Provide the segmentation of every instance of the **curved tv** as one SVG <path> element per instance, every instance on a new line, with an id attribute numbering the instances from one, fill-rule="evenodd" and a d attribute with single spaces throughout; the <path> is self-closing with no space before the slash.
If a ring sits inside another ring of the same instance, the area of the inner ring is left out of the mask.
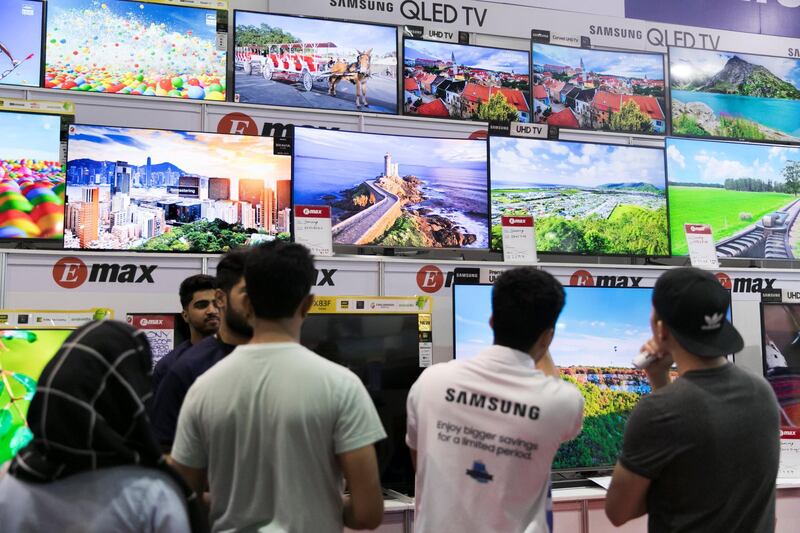
<path id="1" fill-rule="evenodd" d="M 39 87 L 41 83 L 42 49 L 43 42 L 42 37 L 43 17 L 45 8 L 41 0 L 3 0 L 0 4 L 0 20 L 4 26 L 0 30 L 0 85 L 13 85 Z"/>
<path id="2" fill-rule="evenodd" d="M 563 128 L 597 130 L 627 133 L 665 135 L 666 131 L 665 67 L 663 54 L 593 50 L 533 42 L 532 46 L 533 82 L 533 121 Z"/>
<path id="3" fill-rule="evenodd" d="M 242 11 L 234 11 L 235 64 L 234 75 L 235 102 L 309 108 L 396 114 L 398 103 L 397 73 L 398 65 L 397 42 L 397 27 L 391 26 Z"/>
<path id="4" fill-rule="evenodd" d="M 227 12 L 210 9 L 125 0 L 48 0 L 45 74 L 44 87 L 64 90 L 221 101 L 226 100 L 226 51 L 217 49 L 217 14 Z"/>
<path id="5" fill-rule="evenodd" d="M 492 249 L 502 250 L 501 217 L 505 215 L 533 215 L 535 219 L 537 251 L 565 254 L 655 256 L 668 256 L 670 251 L 667 210 L 667 187 L 663 149 L 615 145 L 489 136 L 492 217 Z"/>
<path id="6" fill-rule="evenodd" d="M 482 140 L 431 138 L 349 132 L 311 128 L 296 128 L 294 135 L 293 201 L 295 205 L 327 205 L 332 208 L 333 242 L 341 245 L 378 246 L 386 248 L 468 248 L 487 249 L 489 244 L 487 163 L 486 143 Z"/>
<path id="7" fill-rule="evenodd" d="M 289 239 L 291 196 L 291 156 L 275 154 L 273 138 L 268 137 L 85 125 L 71 125 L 69 129 L 67 175 L 67 209 L 64 247 L 76 249 L 199 252 L 213 253 L 247 245 L 253 240 Z"/>
<path id="8" fill-rule="evenodd" d="M 404 113 L 423 117 L 481 121 L 508 121 L 529 122 L 531 113 L 530 104 L 529 55 L 526 51 L 413 39 L 404 39 L 403 91 Z"/>
<path id="9" fill-rule="evenodd" d="M 718 256 L 726 258 L 793 259 L 800 256 L 800 247 L 793 236 L 797 230 L 797 218 L 800 205 L 796 196 L 800 191 L 800 148 L 691 139 L 667 138 L 666 143 L 667 164 L 669 183 L 670 228 L 673 255 L 689 255 L 684 230 L 684 224 L 711 224 Z"/>
<path id="10" fill-rule="evenodd" d="M 669 47 L 671 105 L 672 111 L 672 134 L 678 136 L 707 137 L 740 140 L 800 143 L 800 58 L 776 57 L 718 51 Z"/>

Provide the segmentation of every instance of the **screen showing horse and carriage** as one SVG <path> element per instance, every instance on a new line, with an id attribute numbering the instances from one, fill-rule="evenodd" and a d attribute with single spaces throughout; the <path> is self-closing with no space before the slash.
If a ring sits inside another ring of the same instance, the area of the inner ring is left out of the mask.
<path id="1" fill-rule="evenodd" d="M 240 11 L 234 11 L 235 46 L 234 98 L 237 102 L 295 107 L 394 114 L 398 113 L 397 60 L 397 28 L 389 26 Z"/>

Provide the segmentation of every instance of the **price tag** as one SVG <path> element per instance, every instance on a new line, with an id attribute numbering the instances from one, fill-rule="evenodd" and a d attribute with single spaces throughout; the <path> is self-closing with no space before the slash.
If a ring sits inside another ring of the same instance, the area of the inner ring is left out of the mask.
<path id="1" fill-rule="evenodd" d="M 333 255 L 331 215 L 331 210 L 329 206 L 310 206 L 296 205 L 295 209 L 294 226 L 294 235 L 295 241 L 308 247 L 314 256 L 329 257 Z"/>
<path id="2" fill-rule="evenodd" d="M 778 478 L 790 478 L 795 479 L 800 478 L 800 429 L 796 428 L 781 428 L 781 444 L 779 465 Z"/>
<path id="3" fill-rule="evenodd" d="M 719 263 L 714 242 L 711 226 L 706 224 L 684 224 L 684 228 L 689 251 L 691 265 L 698 268 L 716 269 L 719 268 Z"/>
<path id="4" fill-rule="evenodd" d="M 504 261 L 512 263 L 536 263 L 537 259 L 534 220 L 532 216 L 504 216 L 501 218 Z"/>

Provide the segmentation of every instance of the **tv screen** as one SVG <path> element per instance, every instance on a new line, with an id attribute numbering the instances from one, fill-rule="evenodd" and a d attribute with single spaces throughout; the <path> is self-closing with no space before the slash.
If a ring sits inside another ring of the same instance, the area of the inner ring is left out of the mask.
<path id="1" fill-rule="evenodd" d="M 406 423 L 406 401 L 409 390 L 422 371 L 419 362 L 419 334 L 418 316 L 414 314 L 315 314 L 311 313 L 304 322 L 301 334 L 301 343 L 318 354 L 353 371 L 362 381 L 373 400 L 388 438 L 376 444 L 382 487 L 413 496 L 414 488 L 414 470 L 405 441 Z"/>
<path id="2" fill-rule="evenodd" d="M 689 255 L 684 230 L 684 224 L 711 224 L 718 256 L 726 258 L 794 259 L 798 254 L 796 244 L 791 236 L 797 214 L 795 207 L 796 195 L 800 190 L 795 176 L 800 169 L 800 149 L 776 146 L 670 138 L 666 141 L 669 184 L 670 228 L 673 255 Z"/>
<path id="3" fill-rule="evenodd" d="M 483 121 L 491 120 L 529 122 L 531 111 L 530 107 L 529 54 L 523 51 L 413 39 L 404 39 L 404 64 L 403 97 L 405 114 L 437 118 Z"/>
<path id="4" fill-rule="evenodd" d="M 786 57 L 772 57 L 719 51 L 669 47 L 672 123 L 672 135 L 760 141 L 800 142 L 800 60 Z"/>
<path id="5" fill-rule="evenodd" d="M 226 51 L 217 49 L 217 10 L 124 0 L 49 0 L 47 12 L 45 87 L 64 90 L 224 101 L 226 97 Z"/>
<path id="6" fill-rule="evenodd" d="M 0 32 L 0 84 L 39 87 L 41 82 L 42 48 L 42 34 L 44 7 L 40 0 L 4 0 L 0 5 L 0 20 L 4 24 Z"/>
<path id="7" fill-rule="evenodd" d="M 545 44 L 534 42 L 532 48 L 533 78 L 533 121 L 566 128 L 583 129 L 645 134 L 666 134 L 665 70 L 663 54 L 595 50 Z"/>
<path id="8" fill-rule="evenodd" d="M 488 248 L 488 194 L 485 141 L 358 133 L 310 128 L 296 128 L 294 140 L 294 204 L 299 205 L 328 205 L 332 207 L 333 244 L 372 245 L 393 248 Z"/>
<path id="9" fill-rule="evenodd" d="M 34 395 L 39 377 L 44 368 L 72 331 L 65 329 L 0 329 L 0 373 L 2 377 L 0 384 L 0 464 L 10 459 L 31 440 L 33 435 L 27 426 L 26 419 L 29 404 Z"/>
<path id="10" fill-rule="evenodd" d="M 781 426 L 796 428 L 800 425 L 800 304 L 785 304 L 761 304 L 762 334 L 762 348 L 764 372 L 777 397 L 781 413 Z"/>
<path id="11" fill-rule="evenodd" d="M 654 148 L 503 137 L 489 137 L 492 214 L 492 249 L 502 249 L 501 216 L 532 214 L 536 220 L 536 245 L 538 251 L 571 254 L 648 256 L 665 256 L 669 254 L 666 182 L 663 149 Z"/>
<path id="12" fill-rule="evenodd" d="M 0 239 L 15 239 L 38 238 L 63 239 L 64 215 L 64 174 L 60 158 L 60 136 L 61 116 L 32 113 L 0 112 Z"/>
<path id="13" fill-rule="evenodd" d="M 82 125 L 69 126 L 67 177 L 67 216 L 64 248 L 111 250 L 219 252 L 248 244 L 253 235 L 289 239 L 291 200 L 291 156 L 274 155 L 273 138 L 267 137 Z"/>
<path id="14" fill-rule="evenodd" d="M 389 26 L 240 11 L 235 11 L 235 98 L 238 102 L 310 108 L 397 114 L 397 28 Z"/>

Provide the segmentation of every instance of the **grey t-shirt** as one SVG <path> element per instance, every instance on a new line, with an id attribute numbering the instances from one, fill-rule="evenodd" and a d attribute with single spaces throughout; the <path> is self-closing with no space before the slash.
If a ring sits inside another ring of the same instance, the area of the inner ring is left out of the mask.
<path id="1" fill-rule="evenodd" d="M 780 447 L 778 406 L 774 394 L 765 379 L 729 364 L 717 368 L 687 372 L 671 384 L 642 399 L 632 413 L 627 424 L 620 463 L 628 470 L 652 480 L 647 499 L 649 532 L 757 533 L 774 531 L 775 511 L 775 489 Z"/>
<path id="2" fill-rule="evenodd" d="M 342 532 L 342 476 L 335 456 L 372 444 L 386 436 L 375 408 L 364 386 L 355 374 L 295 343 L 241 345 L 199 378 L 189 390 L 180 413 L 171 457 L 185 466 L 208 470 L 211 501 L 212 531 L 308 532 Z"/>

